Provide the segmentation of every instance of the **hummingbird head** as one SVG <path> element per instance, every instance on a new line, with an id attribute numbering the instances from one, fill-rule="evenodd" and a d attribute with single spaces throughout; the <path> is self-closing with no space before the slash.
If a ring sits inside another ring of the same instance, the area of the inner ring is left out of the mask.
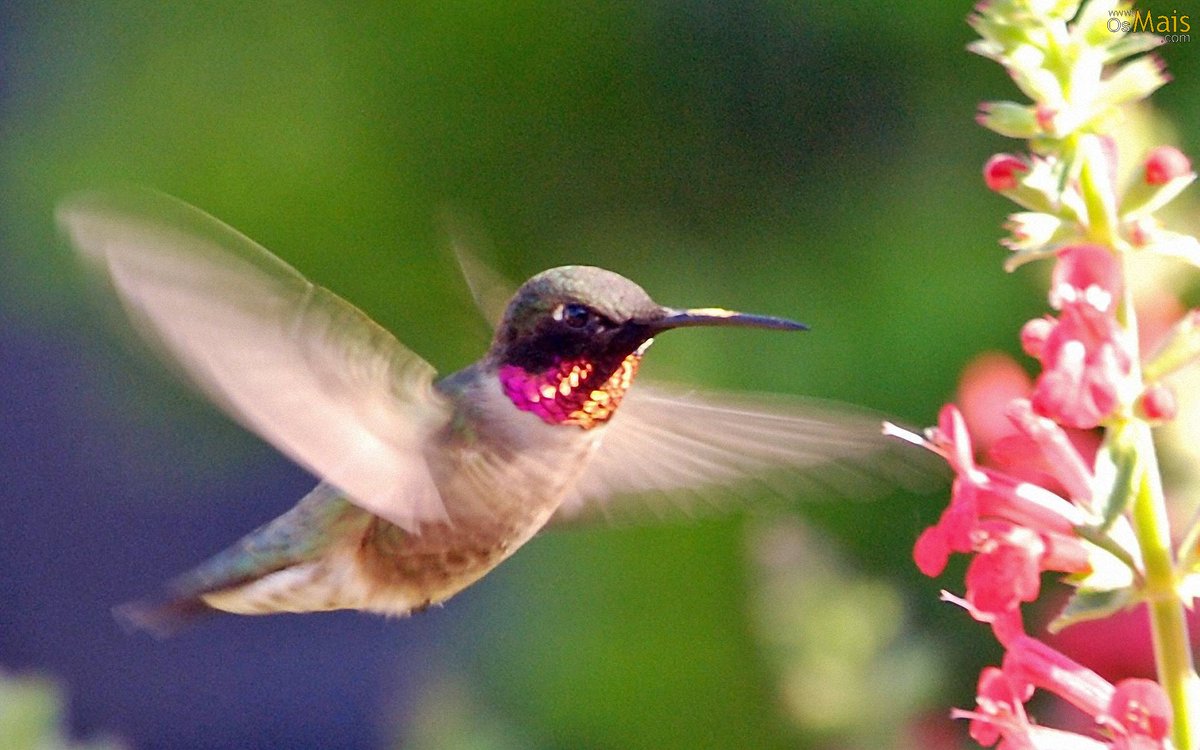
<path id="1" fill-rule="evenodd" d="M 587 429 L 601 424 L 611 417 L 636 373 L 642 355 L 659 331 L 688 326 L 740 326 L 802 331 L 806 326 L 786 319 L 738 313 L 716 308 L 676 309 L 659 305 L 637 284 L 616 273 L 592 266 L 562 266 L 539 273 L 523 284 L 510 301 L 493 340 L 489 355 L 497 365 L 502 387 L 514 405 L 552 424 L 574 424 Z"/>

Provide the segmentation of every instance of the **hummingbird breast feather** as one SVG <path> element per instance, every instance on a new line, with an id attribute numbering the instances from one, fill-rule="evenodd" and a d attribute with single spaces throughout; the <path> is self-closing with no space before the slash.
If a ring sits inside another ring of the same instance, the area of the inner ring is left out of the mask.
<path id="1" fill-rule="evenodd" d="M 356 609 L 391 615 L 404 615 L 443 601 L 479 579 L 523 545 L 547 523 L 585 465 L 601 432 L 549 426 L 531 414 L 513 409 L 494 378 L 473 379 L 463 398 L 472 406 L 464 416 L 470 428 L 439 432 L 425 449 L 423 461 L 445 504 L 446 519 L 426 522 L 413 531 L 361 508 L 334 485 L 322 482 L 293 508 L 176 581 L 168 601 L 133 605 L 120 613 L 128 622 L 156 632 L 169 632 L 184 620 L 210 609 L 245 614 Z"/>

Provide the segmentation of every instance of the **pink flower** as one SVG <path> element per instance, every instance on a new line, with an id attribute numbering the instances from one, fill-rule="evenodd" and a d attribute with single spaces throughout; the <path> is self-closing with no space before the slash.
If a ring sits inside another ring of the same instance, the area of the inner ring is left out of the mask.
<path id="1" fill-rule="evenodd" d="M 997 192 L 1014 190 L 1017 186 L 1021 175 L 1029 170 L 1028 164 L 1017 156 L 1001 153 L 992 156 L 986 163 L 983 170 L 985 183 L 989 189 Z"/>
<path id="2" fill-rule="evenodd" d="M 1053 270 L 1049 297 L 1051 306 L 1057 309 L 1078 305 L 1102 315 L 1113 314 L 1121 299 L 1124 287 L 1121 267 L 1117 257 L 1108 249 L 1095 245 L 1075 245 L 1062 248 L 1056 253 L 1058 260 Z"/>
<path id="3" fill-rule="evenodd" d="M 1144 180 L 1147 184 L 1156 186 L 1165 184 L 1176 178 L 1189 174 L 1192 170 L 1190 159 L 1174 146 L 1165 145 L 1154 148 L 1148 155 L 1145 164 Z"/>
<path id="4" fill-rule="evenodd" d="M 912 553 L 919 570 L 932 577 L 942 573 L 951 553 L 977 553 L 967 570 L 967 602 L 971 610 L 990 618 L 1018 608 L 1021 602 L 1035 600 L 1040 588 L 1040 575 L 1043 571 L 1082 572 L 1090 569 L 1086 550 L 1073 529 L 1085 520 L 1083 513 L 1068 501 L 1043 488 L 989 468 L 976 466 L 963 416 L 953 404 L 943 407 L 937 428 L 931 431 L 928 446 L 946 458 L 956 473 L 950 503 L 936 524 L 922 532 Z"/>
<path id="5" fill-rule="evenodd" d="M 940 411 L 938 428 L 931 430 L 927 446 L 947 459 L 956 475 L 951 494 L 951 501 L 942 522 L 957 540 L 957 548 L 968 544 L 963 537 L 982 517 L 1000 518 L 1042 532 L 1072 534 L 1075 527 L 1087 521 L 1082 511 L 1058 495 L 994 469 L 978 466 L 974 459 L 971 440 L 961 413 L 955 405 L 948 404 Z"/>
<path id="6" fill-rule="evenodd" d="M 1023 350 L 1032 357 L 1040 360 L 1045 349 L 1046 342 L 1055 328 L 1056 322 L 1050 315 L 1030 320 L 1021 328 L 1020 337 Z"/>
<path id="7" fill-rule="evenodd" d="M 966 366 L 956 396 L 973 442 L 984 455 L 987 465 L 1011 476 L 1044 487 L 1087 507 L 1092 479 L 1090 467 L 1098 444 L 1098 437 L 1088 431 L 1064 429 L 1051 421 L 1034 413 L 1029 400 L 1033 390 L 1033 381 L 1010 355 L 991 352 L 979 355 Z M 1053 319 L 1035 319 L 1025 326 L 1028 331 L 1043 323 L 1052 329 Z"/>
<path id="8" fill-rule="evenodd" d="M 1090 461 L 1085 460 L 1072 437 L 1063 428 L 1053 421 L 1035 413 L 1030 401 L 1026 399 L 1014 399 L 1009 404 L 1005 412 L 1023 439 L 1028 441 L 1036 454 L 1036 465 L 1041 471 L 1054 479 L 1072 501 L 1085 505 L 1091 502 L 1094 478 Z"/>
<path id="9" fill-rule="evenodd" d="M 1140 735 L 1160 742 L 1166 738 L 1170 730 L 1172 709 L 1162 687 L 1152 680 L 1134 678 L 1125 680 L 1118 684 L 1110 700 L 1105 719 L 1123 729 L 1127 735 Z"/>
<path id="10" fill-rule="evenodd" d="M 1034 638 L 1024 636 L 1009 644 L 1002 665 L 1004 673 L 1012 680 L 1031 694 L 1034 688 L 1044 689 L 1056 694 L 1094 718 L 1108 709 L 1114 692 L 1113 685 L 1096 673 Z"/>
<path id="11" fill-rule="evenodd" d="M 1005 406 L 1014 399 L 1027 398 L 1032 389 L 1033 380 L 1018 363 L 1009 355 L 997 352 L 984 352 L 968 363 L 960 378 L 955 401 L 961 409 L 966 426 L 978 451 L 986 455 L 996 443 L 1015 434 L 1014 426 L 1004 413 Z"/>
<path id="12" fill-rule="evenodd" d="M 1032 687 L 1022 691 L 1000 668 L 988 667 L 981 673 L 977 688 L 976 711 L 952 710 L 951 718 L 970 719 L 969 732 L 972 739 L 984 746 L 991 746 L 999 742 L 997 750 L 1105 750 L 1109 745 L 1085 736 L 1035 724 L 1027 716 L 1023 704 L 1032 695 Z"/>
<path id="13" fill-rule="evenodd" d="M 1047 548 L 1038 534 L 1010 523 L 993 521 L 980 523 L 976 528 L 977 551 L 966 572 L 966 599 L 982 612 L 999 612 L 1015 609 L 1023 602 L 1035 601 L 1040 590 L 1041 560 Z"/>
<path id="14" fill-rule="evenodd" d="M 1128 679 L 1114 685 L 1090 670 L 1035 639 L 1022 635 L 1010 640 L 1001 668 L 987 667 L 981 673 L 978 685 L 975 711 L 954 710 L 952 717 L 970 719 L 970 735 L 980 744 L 988 746 L 1002 740 L 1000 748 L 1145 748 L 1166 748 L 1165 740 L 1170 730 L 1171 708 L 1164 692 L 1156 682 L 1143 679 Z M 1037 689 L 1045 690 L 1067 701 L 1091 718 L 1096 729 L 1104 731 L 1112 740 L 1107 742 L 1071 732 L 1034 725 L 1027 716 L 1023 706 Z"/>
<path id="15" fill-rule="evenodd" d="M 978 714 L 970 715 L 965 712 L 958 712 L 962 718 L 970 718 L 970 736 L 978 743 L 985 746 L 992 746 L 1007 732 L 1024 731 L 1031 725 L 1024 711 L 1024 704 L 1032 695 L 1032 687 L 1020 693 L 999 667 L 987 667 L 981 672 L 977 687 L 977 698 Z"/>
<path id="16" fill-rule="evenodd" d="M 1041 533 L 1004 521 L 982 521 L 973 529 L 974 555 L 966 574 L 966 600 L 983 613 L 998 613 L 1018 608 L 1021 603 L 1035 601 L 1040 591 L 1040 576 L 1043 571 L 1082 572 L 1089 570 L 1087 551 L 1076 537 L 1063 534 Z"/>
<path id="17" fill-rule="evenodd" d="M 1062 313 L 1057 320 L 1048 319 L 1048 323 L 1027 324 L 1022 337 L 1026 350 L 1036 355 L 1045 369 L 1035 383 L 1032 401 L 1035 411 L 1066 426 L 1084 429 L 1095 427 L 1115 411 L 1121 402 L 1122 390 L 1130 379 L 1134 360 L 1128 341 L 1117 322 L 1115 313 L 1124 293 L 1120 264 L 1111 252 L 1099 246 L 1079 245 L 1060 249 L 1053 276 L 1049 302 Z"/>
<path id="18" fill-rule="evenodd" d="M 1049 637 L 1048 641 L 1058 650 L 1074 658 L 1087 659 L 1089 666 L 1111 682 L 1130 677 L 1142 677 L 1154 674 L 1155 669 L 1151 630 L 1145 605 L 1117 612 L 1105 618 L 1076 623 Z M 1192 645 L 1194 650 L 1200 651 L 1200 610 L 1192 610 L 1187 617 L 1189 630 L 1192 634 Z M 1061 606 L 1049 606 L 1048 611 L 1057 611 Z"/>

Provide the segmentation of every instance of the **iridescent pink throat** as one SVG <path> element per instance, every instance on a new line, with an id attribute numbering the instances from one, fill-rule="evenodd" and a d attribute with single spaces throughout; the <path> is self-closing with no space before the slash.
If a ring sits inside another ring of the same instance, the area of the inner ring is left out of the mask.
<path id="1" fill-rule="evenodd" d="M 515 365 L 504 365 L 498 370 L 503 391 L 518 409 L 534 413 L 545 422 L 553 425 L 571 424 L 590 429 L 606 422 L 615 412 L 637 371 L 641 357 L 640 350 L 625 357 L 608 378 L 600 385 L 590 382 L 595 376 L 595 364 L 584 360 L 564 360 L 545 372 L 530 373 Z"/>

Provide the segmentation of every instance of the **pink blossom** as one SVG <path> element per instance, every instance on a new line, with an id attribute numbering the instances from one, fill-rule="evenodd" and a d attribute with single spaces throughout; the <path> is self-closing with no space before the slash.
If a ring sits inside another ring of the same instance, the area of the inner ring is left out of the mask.
<path id="1" fill-rule="evenodd" d="M 1114 694 L 1113 685 L 1099 675 L 1038 640 L 1025 635 L 1009 645 L 1002 664 L 1004 673 L 1019 685 L 1047 690 L 1056 694 L 1094 718 L 1107 710 Z"/>
<path id="2" fill-rule="evenodd" d="M 981 674 L 977 686 L 976 711 L 952 710 L 952 718 L 970 719 L 969 733 L 975 741 L 984 746 L 991 746 L 999 742 L 996 750 L 1105 750 L 1109 745 L 1085 736 L 1035 724 L 1028 717 L 1024 709 L 1024 702 L 1031 698 L 1032 688 L 1022 689 L 1000 669 L 988 666 Z"/>
<path id="3" fill-rule="evenodd" d="M 1084 521 L 1083 513 L 1068 501 L 1047 490 L 992 469 L 977 467 L 963 417 L 955 406 L 947 405 L 941 412 L 938 427 L 930 434 L 930 447 L 944 456 L 956 472 L 950 503 L 936 524 L 922 532 L 912 552 L 918 568 L 929 577 L 941 574 L 951 553 L 977 553 L 967 570 L 967 600 L 972 610 L 991 616 L 1016 609 L 1023 602 L 1035 600 L 1039 591 L 1041 571 L 1083 572 L 1089 569 L 1086 551 L 1073 529 Z"/>
<path id="4" fill-rule="evenodd" d="M 1036 639 L 1021 635 L 1010 640 L 1001 668 L 987 667 L 981 673 L 978 685 L 975 711 L 954 710 L 952 717 L 970 719 L 970 735 L 980 744 L 990 746 L 1001 740 L 1000 748 L 1118 748 L 1126 750 L 1165 748 L 1171 720 L 1170 705 L 1161 687 L 1149 679 L 1128 679 L 1114 685 L 1097 674 Z M 1112 740 L 1107 742 L 1076 733 L 1034 725 L 1025 714 L 1024 705 L 1037 689 L 1045 690 L 1069 702 L 1089 717 L 1097 730 L 1103 730 Z"/>
<path id="5" fill-rule="evenodd" d="M 1040 468 L 1055 479 L 1066 492 L 1069 498 L 1077 503 L 1084 504 L 1091 502 L 1094 478 L 1090 462 L 1085 460 L 1067 432 L 1055 422 L 1035 413 L 1030 401 L 1026 399 L 1013 399 L 1004 412 L 1022 436 L 1035 448 Z"/>
<path id="6" fill-rule="evenodd" d="M 955 405 L 947 404 L 941 411 L 938 427 L 931 431 L 928 447 L 946 458 L 957 475 L 952 488 L 950 504 L 940 523 L 956 535 L 957 547 L 971 546 L 960 535 L 968 533 L 980 518 L 989 517 L 1007 520 L 1040 532 L 1050 532 L 1069 535 L 1086 519 L 1079 509 L 1060 496 L 1000 471 L 977 465 L 974 459 L 971 440 L 961 413 Z"/>
<path id="7" fill-rule="evenodd" d="M 1038 534 L 1009 522 L 981 522 L 975 530 L 978 554 L 973 557 L 966 572 L 966 599 L 983 612 L 999 612 L 1015 609 L 1023 602 L 1035 601 L 1040 590 L 1041 561 L 1047 547 Z"/>
<path id="8" fill-rule="evenodd" d="M 1030 320 L 1021 328 L 1020 337 L 1023 350 L 1032 357 L 1040 360 L 1046 344 L 1057 323 L 1050 315 Z"/>
<path id="9" fill-rule="evenodd" d="M 1124 293 L 1120 265 L 1111 252 L 1099 246 L 1079 245 L 1060 249 L 1053 276 L 1049 302 L 1062 313 L 1057 320 L 1050 319 L 1049 331 L 1042 322 L 1031 332 L 1029 323 L 1022 338 L 1027 350 L 1035 353 L 1045 369 L 1035 383 L 1032 401 L 1035 411 L 1066 426 L 1084 429 L 1095 427 L 1115 411 L 1121 402 L 1121 392 L 1131 376 L 1134 360 L 1128 341 L 1117 322 L 1115 313 Z"/>
<path id="10" fill-rule="evenodd" d="M 1172 711 L 1170 704 L 1160 685 L 1152 680 L 1133 678 L 1118 683 L 1115 691 L 1111 698 L 1105 719 L 1117 725 L 1130 735 L 1139 735 L 1158 741 L 1164 740 L 1170 731 Z"/>
<path id="11" fill-rule="evenodd" d="M 1118 258 L 1108 249 L 1095 245 L 1075 245 L 1060 249 L 1057 253 L 1057 261 L 1053 269 L 1049 296 L 1051 306 L 1057 309 L 1078 305 L 1101 314 L 1112 314 L 1120 302 L 1124 287 L 1121 267 Z"/>
<path id="12" fill-rule="evenodd" d="M 986 352 L 977 356 L 968 363 L 960 378 L 956 398 L 967 428 L 978 451 L 986 455 L 997 442 L 1014 434 L 1016 430 L 1004 413 L 1005 405 L 1014 399 L 1027 398 L 1032 389 L 1033 380 L 1011 356 L 997 352 Z"/>
<path id="13" fill-rule="evenodd" d="M 981 672 L 977 687 L 977 705 L 979 709 L 979 715 L 970 717 L 970 735 L 978 743 L 985 746 L 990 746 L 996 743 L 1005 731 L 1022 730 L 1029 727 L 1030 723 L 1024 711 L 1024 704 L 1032 695 L 1032 688 L 1020 693 L 1000 668 L 988 667 Z"/>
<path id="14" fill-rule="evenodd" d="M 1076 537 L 1052 532 L 1039 533 L 1007 521 L 982 521 L 972 531 L 975 555 L 966 572 L 966 598 L 979 612 L 996 613 L 1016 609 L 1021 603 L 1035 601 L 1040 591 L 1040 576 L 1043 571 L 1082 572 L 1090 570 L 1086 550 Z"/>
<path id="15" fill-rule="evenodd" d="M 979 451 L 984 453 L 987 465 L 1011 476 L 1046 488 L 1086 506 L 1090 495 L 1092 479 L 1090 467 L 1098 444 L 1098 437 L 1088 431 L 1065 429 L 1033 412 L 1029 399 L 1033 389 L 1033 379 L 1007 354 L 988 352 L 980 355 L 968 363 L 960 380 L 957 397 L 967 429 Z M 1027 324 L 1027 330 L 1040 322 L 1052 327 L 1053 319 L 1036 319 Z"/>

